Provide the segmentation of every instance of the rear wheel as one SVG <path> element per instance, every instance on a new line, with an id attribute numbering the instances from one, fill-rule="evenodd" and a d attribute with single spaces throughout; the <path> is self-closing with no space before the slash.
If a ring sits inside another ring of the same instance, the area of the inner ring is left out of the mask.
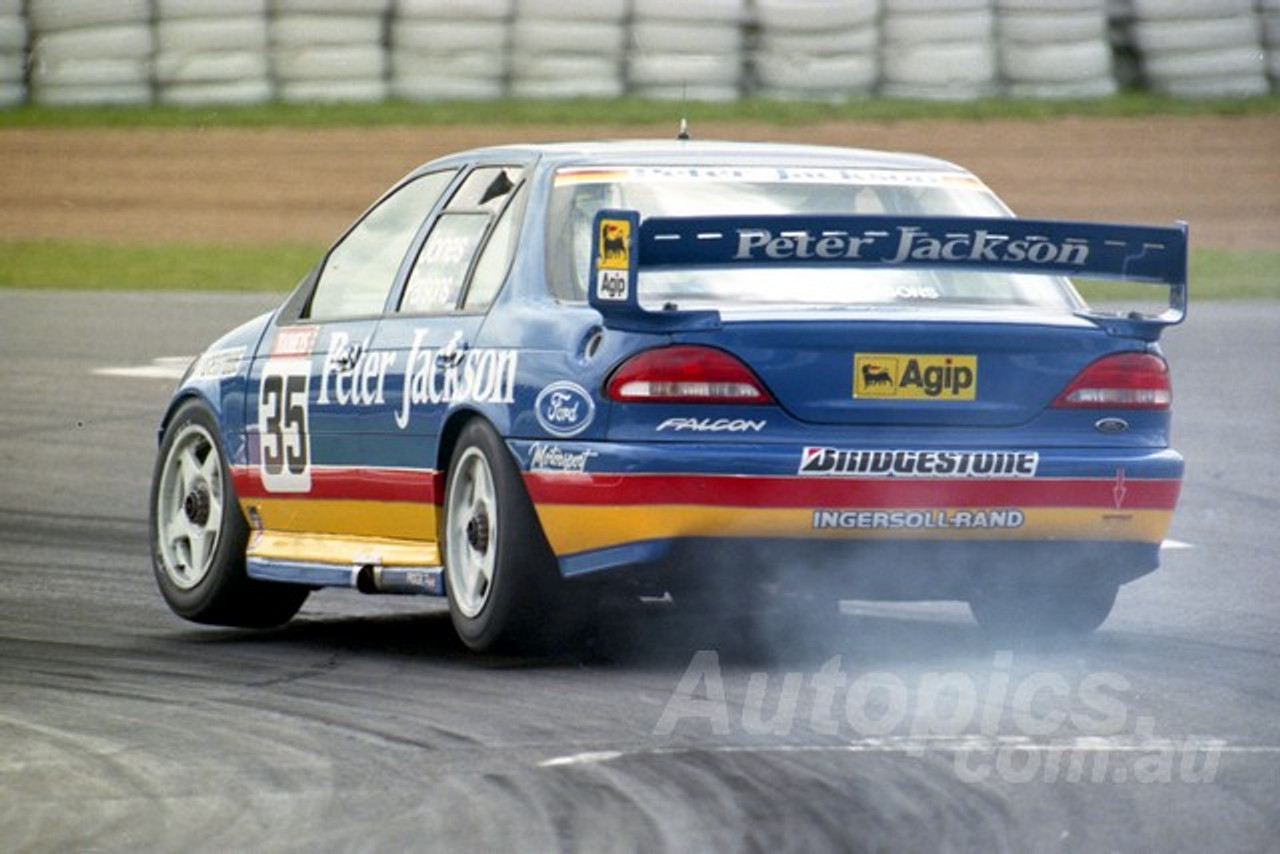
<path id="1" fill-rule="evenodd" d="M 184 618 L 201 623 L 247 627 L 267 627 L 287 622 L 300 608 L 310 591 L 306 587 L 253 581 L 245 574 L 245 551 L 249 531 L 232 485 L 215 419 L 203 404 L 192 400 L 181 407 L 170 422 L 163 437 L 152 482 L 150 520 L 153 569 L 161 593 L 172 610 Z"/>
<path id="2" fill-rule="evenodd" d="M 979 588 L 971 593 L 969 600 L 970 611 L 984 629 L 998 636 L 1015 638 L 1081 636 L 1094 631 L 1107 619 L 1115 603 L 1119 585 L 1110 579 L 1086 578 L 1050 583 L 1031 582 L 998 584 Z"/>
<path id="3" fill-rule="evenodd" d="M 475 420 L 463 427 L 450 463 L 446 486 L 444 532 L 445 577 L 452 621 L 461 640 L 474 651 L 541 651 L 567 637 L 575 609 L 529 499 L 516 463 L 500 438 L 486 422 Z"/>

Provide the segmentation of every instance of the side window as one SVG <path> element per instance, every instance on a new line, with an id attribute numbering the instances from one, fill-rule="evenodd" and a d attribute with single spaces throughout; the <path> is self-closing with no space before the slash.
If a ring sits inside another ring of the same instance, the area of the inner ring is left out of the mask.
<path id="1" fill-rule="evenodd" d="M 511 224 L 512 216 L 506 214 L 521 185 L 521 171 L 514 167 L 485 167 L 474 170 L 461 185 L 435 223 L 416 260 L 399 307 L 399 311 L 409 313 L 456 311 L 471 274 L 472 283 L 464 304 L 468 307 L 481 307 L 491 300 L 505 275 L 513 249 L 514 233 Z"/>
<path id="2" fill-rule="evenodd" d="M 315 321 L 376 315 L 381 313 L 394 282 L 397 271 L 422 222 L 454 177 L 457 171 L 449 170 L 424 175 L 404 185 L 370 211 L 329 253 L 313 294 L 306 316 Z"/>
<path id="3" fill-rule="evenodd" d="M 495 226 L 477 264 L 463 303 L 464 309 L 481 309 L 490 304 L 506 279 L 514 252 L 527 194 L 521 188 L 515 192 L 515 197 L 502 214 L 501 218 Z"/>
<path id="4" fill-rule="evenodd" d="M 489 224 L 490 216 L 484 213 L 446 213 L 439 217 L 416 262 L 400 306 L 402 312 L 451 311 L 456 305 L 473 258 Z"/>

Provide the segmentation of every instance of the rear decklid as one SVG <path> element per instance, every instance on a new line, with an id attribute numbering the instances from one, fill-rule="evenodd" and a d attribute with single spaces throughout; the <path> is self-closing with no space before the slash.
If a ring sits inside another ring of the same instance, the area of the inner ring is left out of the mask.
<path id="1" fill-rule="evenodd" d="M 714 333 L 692 333 L 679 337 L 721 347 L 743 359 L 784 409 L 800 420 L 813 423 L 842 424 L 1009 426 L 1026 422 L 1049 405 L 1075 375 L 1090 362 L 1124 344 L 1091 325 L 1070 317 L 1057 324 L 1002 323 L 948 319 L 885 319 L 883 313 L 877 317 L 749 320 L 728 319 Z"/>

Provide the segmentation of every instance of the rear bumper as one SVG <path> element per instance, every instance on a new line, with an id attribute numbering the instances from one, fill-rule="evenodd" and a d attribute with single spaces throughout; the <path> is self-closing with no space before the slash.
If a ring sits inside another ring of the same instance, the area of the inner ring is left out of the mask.
<path id="1" fill-rule="evenodd" d="M 564 443 L 511 441 L 543 529 L 565 575 L 579 575 L 626 565 L 662 561 L 679 542 L 755 542 L 823 544 L 823 552 L 839 552 L 840 543 L 1092 543 L 1133 544 L 1156 549 L 1167 533 L 1180 489 L 1184 461 L 1168 449 L 1080 449 L 1025 451 L 878 450 L 827 465 L 813 465 L 817 449 L 791 445 Z"/>

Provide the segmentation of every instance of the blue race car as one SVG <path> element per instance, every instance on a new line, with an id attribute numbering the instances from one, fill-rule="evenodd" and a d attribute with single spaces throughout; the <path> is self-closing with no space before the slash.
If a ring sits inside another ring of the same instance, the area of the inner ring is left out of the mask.
<path id="1" fill-rule="evenodd" d="M 456 632 L 474 650 L 534 645 L 563 635 L 600 591 L 661 595 L 679 603 L 724 599 L 747 606 L 780 591 L 837 598 L 965 600 L 981 625 L 1000 632 L 1090 632 L 1108 616 L 1120 585 L 1155 569 L 1180 489 L 1184 462 L 1169 446 L 1171 385 L 1156 339 L 1186 313 L 1186 228 L 1018 220 L 977 177 L 952 164 L 920 156 L 805 146 L 650 141 L 500 147 L 469 151 L 427 163 L 397 184 L 347 230 L 280 308 L 225 335 L 192 364 L 164 416 L 150 502 L 155 579 L 173 611 L 196 622 L 241 626 L 280 625 L 319 587 L 447 596 Z M 1094 311 L 1078 294 L 1071 277 L 1150 283 L 1160 299 L 1156 311 Z"/>

